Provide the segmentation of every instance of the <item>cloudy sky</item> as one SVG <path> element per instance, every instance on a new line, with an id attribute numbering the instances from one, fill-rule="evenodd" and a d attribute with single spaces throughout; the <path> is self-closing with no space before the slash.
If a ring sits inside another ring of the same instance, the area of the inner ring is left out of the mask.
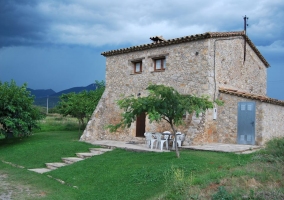
<path id="1" fill-rule="evenodd" d="M 0 80 L 4 82 L 13 79 L 20 85 L 26 82 L 31 89 L 51 89 L 58 91 L 77 86 L 86 86 L 97 80 L 103 80 L 105 76 L 105 58 L 99 54 L 105 51 L 143 44 L 150 43 L 149 36 L 163 35 L 165 39 L 170 39 L 194 34 L 217 31 L 236 31 L 243 30 L 243 18 L 246 14 L 249 18 L 247 31 L 248 35 L 272 67 L 268 68 L 268 96 L 284 100 L 284 0 L 218 0 L 214 1 L 208 0 L 109 0 L 0 0 Z"/>

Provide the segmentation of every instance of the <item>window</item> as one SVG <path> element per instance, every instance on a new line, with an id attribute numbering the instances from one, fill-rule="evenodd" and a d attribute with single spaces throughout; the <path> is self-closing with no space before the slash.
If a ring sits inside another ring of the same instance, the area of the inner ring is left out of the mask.
<path id="1" fill-rule="evenodd" d="M 134 66 L 134 73 L 141 73 L 142 71 L 142 61 L 135 61 L 137 62 L 133 62 Z"/>
<path id="2" fill-rule="evenodd" d="M 163 56 L 163 58 L 160 58 L 154 59 L 154 70 L 157 71 L 164 71 L 166 67 L 166 60 Z"/>

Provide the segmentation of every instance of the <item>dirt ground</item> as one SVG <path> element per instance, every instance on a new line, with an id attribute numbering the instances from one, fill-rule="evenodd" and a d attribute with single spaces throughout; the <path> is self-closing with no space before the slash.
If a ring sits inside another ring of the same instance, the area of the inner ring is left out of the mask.
<path id="1" fill-rule="evenodd" d="M 8 174 L 6 174 L 0 171 L 0 200 L 4 200 L 23 199 L 36 199 L 45 196 L 45 194 L 34 189 L 32 189 L 32 187 L 9 181 L 8 176 Z"/>

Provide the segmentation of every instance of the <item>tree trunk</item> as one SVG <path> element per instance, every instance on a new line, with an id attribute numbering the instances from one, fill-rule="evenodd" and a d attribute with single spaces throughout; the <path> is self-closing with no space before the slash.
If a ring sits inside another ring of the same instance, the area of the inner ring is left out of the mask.
<path id="1" fill-rule="evenodd" d="M 79 124 L 79 128 L 78 133 L 79 139 L 81 136 L 81 122 L 82 124 L 81 119 L 78 119 Z"/>
<path id="2" fill-rule="evenodd" d="M 174 139 L 175 137 L 174 144 L 175 142 L 174 146 L 175 144 L 175 150 L 177 158 L 180 158 L 180 153 L 178 149 L 177 142 L 176 134 L 176 130 L 173 125 L 174 124 L 170 123 L 172 129 L 174 133 Z"/>

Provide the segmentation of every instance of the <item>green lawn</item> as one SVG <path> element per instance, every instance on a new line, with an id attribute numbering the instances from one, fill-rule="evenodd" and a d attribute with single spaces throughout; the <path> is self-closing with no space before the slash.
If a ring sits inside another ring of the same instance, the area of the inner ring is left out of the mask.
<path id="1" fill-rule="evenodd" d="M 143 152 L 134 152 L 118 149 L 76 163 L 44 174 L 39 174 L 26 170 L 29 168 L 34 168 L 45 167 L 44 163 L 61 161 L 61 157 L 74 156 L 76 152 L 87 152 L 92 145 L 78 141 L 78 131 L 58 131 L 37 133 L 28 138 L 6 141 L 0 139 L 0 173 L 9 175 L 6 180 L 16 185 L 28 186 L 32 192 L 31 196 L 24 192 L 20 194 L 15 194 L 14 199 L 99 199 L 190 199 L 206 199 L 218 191 L 219 186 L 226 185 L 234 180 L 236 184 L 240 184 L 243 179 L 249 180 L 253 178 L 259 183 L 267 181 L 274 175 L 267 171 L 264 174 L 258 171 L 250 172 L 251 168 L 256 162 L 251 159 L 254 155 L 239 155 L 228 153 L 222 153 L 186 150 L 181 151 L 181 158 L 177 159 L 174 152 L 165 153 Z M 238 196 L 245 194 L 250 194 L 250 188 L 240 187 L 241 190 L 236 191 L 234 187 L 226 187 L 233 195 Z M 284 184 L 280 171 L 273 180 L 279 176 L 278 185 Z M 62 184 L 54 179 L 64 180 L 65 184 Z M 18 168 L 15 165 L 23 166 L 25 168 Z M 14 163 L 14 167 L 7 162 Z M 209 193 L 209 189 L 212 185 L 212 187 Z"/>

